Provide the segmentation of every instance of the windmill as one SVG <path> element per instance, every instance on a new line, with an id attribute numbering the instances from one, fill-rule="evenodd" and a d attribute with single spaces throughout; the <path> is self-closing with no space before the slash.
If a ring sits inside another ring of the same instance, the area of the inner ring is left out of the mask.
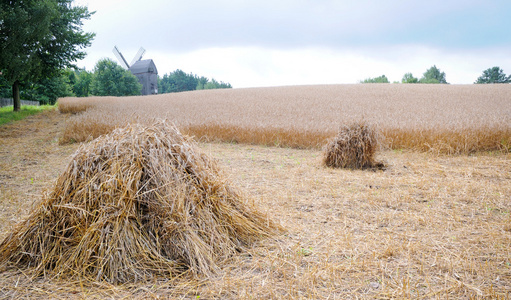
<path id="1" fill-rule="evenodd" d="M 158 90 L 157 87 L 158 75 L 157 70 L 155 65 L 152 59 L 141 60 L 145 52 L 145 49 L 141 47 L 129 65 L 122 54 L 118 49 L 117 46 L 114 46 L 113 52 L 121 64 L 122 67 L 129 70 L 132 74 L 136 76 L 139 81 L 142 85 L 142 89 L 141 94 L 146 95 L 157 94 Z"/>

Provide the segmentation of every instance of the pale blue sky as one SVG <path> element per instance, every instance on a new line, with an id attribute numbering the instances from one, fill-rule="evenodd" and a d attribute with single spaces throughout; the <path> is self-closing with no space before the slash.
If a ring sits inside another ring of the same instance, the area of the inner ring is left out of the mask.
<path id="1" fill-rule="evenodd" d="M 404 73 L 411 72 L 417 77 L 434 64 L 446 73 L 447 81 L 456 84 L 471 84 L 487 67 L 500 66 L 506 74 L 511 74 L 511 1 L 496 0 L 482 1 L 453 1 L 445 0 L 417 1 L 389 0 L 385 1 L 281 0 L 236 1 L 230 0 L 211 1 L 119 0 L 77 0 L 76 4 L 85 5 L 97 13 L 83 25 L 85 30 L 96 32 L 97 36 L 91 47 L 86 49 L 89 56 L 77 64 L 91 70 L 97 60 L 103 57 L 115 58 L 111 50 L 116 44 L 130 62 L 140 46 L 147 50 L 144 58 L 153 58 L 161 76 L 176 69 L 231 83 L 235 87 L 266 86 L 308 84 L 355 83 L 368 77 L 375 77 L 384 74 L 392 81 L 400 81 Z"/>

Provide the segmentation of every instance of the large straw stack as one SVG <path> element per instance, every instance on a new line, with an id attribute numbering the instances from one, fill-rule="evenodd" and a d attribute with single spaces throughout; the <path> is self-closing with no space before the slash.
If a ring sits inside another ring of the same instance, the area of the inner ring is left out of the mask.
<path id="1" fill-rule="evenodd" d="M 362 122 L 361 122 L 343 126 L 337 136 L 330 141 L 325 147 L 324 152 L 323 162 L 327 167 L 356 169 L 377 168 L 383 168 L 383 163 L 375 161 L 374 156 L 377 149 L 377 144 L 378 140 L 376 131 L 370 126 Z"/>
<path id="2" fill-rule="evenodd" d="M 214 162 L 204 155 L 190 139 L 181 135 L 177 129 L 163 120 L 150 126 L 131 125 L 81 146 L 77 151 L 67 169 L 59 178 L 52 191 L 44 196 L 41 205 L 0 244 L 0 263 L 8 267 L 17 267 L 34 276 L 47 275 L 63 278 L 75 277 L 118 283 L 139 281 L 161 276 L 173 276 L 186 270 L 196 275 L 203 274 L 210 275 L 218 268 L 221 261 L 255 241 L 277 232 L 282 229 L 243 201 L 239 193 L 228 184 Z"/>

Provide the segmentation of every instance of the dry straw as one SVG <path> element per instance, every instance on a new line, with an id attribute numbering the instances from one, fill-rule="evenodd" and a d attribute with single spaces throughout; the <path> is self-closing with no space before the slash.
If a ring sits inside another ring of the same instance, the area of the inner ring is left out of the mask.
<path id="1" fill-rule="evenodd" d="M 67 169 L 58 179 L 54 187 L 26 220 L 17 225 L 15 229 L 0 245 L 0 263 L 5 267 L 17 267 L 34 276 L 54 276 L 62 278 L 84 278 L 89 280 L 119 283 L 147 280 L 159 276 L 174 276 L 187 272 L 194 275 L 212 275 L 224 260 L 256 241 L 279 232 L 283 228 L 268 220 L 266 216 L 244 201 L 240 193 L 228 184 L 215 163 L 199 151 L 195 143 L 165 121 L 160 121 L 149 126 L 131 125 L 114 131 L 80 147 L 72 159 Z"/>
<path id="2" fill-rule="evenodd" d="M 359 122 L 343 126 L 337 136 L 331 140 L 329 142 L 325 147 L 323 161 L 326 166 L 337 168 L 364 169 L 369 168 L 383 168 L 383 163 L 375 161 L 374 156 L 377 149 L 378 139 L 377 132 L 369 125 L 362 122 Z"/>

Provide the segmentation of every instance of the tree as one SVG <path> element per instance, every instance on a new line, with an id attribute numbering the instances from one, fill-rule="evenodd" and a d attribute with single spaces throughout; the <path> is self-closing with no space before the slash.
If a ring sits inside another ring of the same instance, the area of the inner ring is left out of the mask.
<path id="1" fill-rule="evenodd" d="M 187 75 L 183 70 L 178 69 L 173 72 L 164 75 L 159 84 L 159 89 L 161 93 L 170 93 L 175 92 L 190 91 L 195 90 L 199 82 L 199 78 L 191 73 Z"/>
<path id="2" fill-rule="evenodd" d="M 54 105 L 59 97 L 63 97 L 74 96 L 71 87 L 67 74 L 61 74 L 61 75 L 48 78 L 41 78 L 38 82 L 29 84 L 25 86 L 25 92 L 19 97 L 28 100 L 38 101 L 42 104 L 47 104 Z"/>
<path id="3" fill-rule="evenodd" d="M 0 76 L 0 98 L 10 98 L 12 95 L 12 90 L 6 79 L 2 76 Z"/>
<path id="4" fill-rule="evenodd" d="M 404 83 L 417 83 L 419 82 L 418 78 L 416 78 L 411 74 L 413 73 L 405 73 L 403 77 L 401 82 Z"/>
<path id="5" fill-rule="evenodd" d="M 90 90 L 92 95 L 103 96 L 120 96 L 139 95 L 141 94 L 142 86 L 134 75 L 129 71 L 124 69 L 112 60 L 107 58 L 98 61 L 94 69 Z"/>
<path id="6" fill-rule="evenodd" d="M 84 7 L 71 5 L 72 0 L 26 0 L 22 1 L 0 1 L 0 71 L 5 79 L 12 88 L 12 94 L 14 101 L 14 111 L 20 111 L 20 93 L 19 88 L 22 83 L 36 82 L 45 78 L 57 77 L 65 67 L 76 67 L 72 62 L 84 58 L 86 54 L 79 50 L 89 46 L 94 36 L 94 33 L 85 33 L 81 28 L 83 19 L 89 19 L 92 14 Z"/>
<path id="7" fill-rule="evenodd" d="M 363 83 L 390 83 L 388 79 L 385 75 L 380 76 L 375 78 L 368 78 L 360 82 Z"/>
<path id="8" fill-rule="evenodd" d="M 437 65 L 434 65 L 426 71 L 423 75 L 423 77 L 418 81 L 421 83 L 426 83 L 430 84 L 431 83 L 435 84 L 436 83 L 447 84 L 446 77 L 445 73 L 440 71 L 436 66 Z"/>
<path id="9" fill-rule="evenodd" d="M 37 101 L 43 104 L 55 104 L 56 100 L 61 97 L 74 96 L 72 81 L 75 72 L 67 68 L 63 73 L 63 74 L 49 78 L 43 78 L 35 82 L 20 82 L 20 99 L 27 100 Z M 12 97 L 12 88 L 2 76 L 0 76 L 0 98 L 8 98 Z"/>
<path id="10" fill-rule="evenodd" d="M 178 69 L 173 72 L 164 75 L 163 78 L 159 78 L 158 85 L 159 89 L 159 93 L 167 93 L 187 91 L 206 89 L 232 88 L 231 84 L 222 82 L 222 81 L 219 82 L 214 79 L 210 80 L 204 76 L 200 77 L 192 73 L 186 74 L 183 70 Z"/>
<path id="11" fill-rule="evenodd" d="M 214 79 L 210 80 L 203 76 L 199 77 L 193 73 L 187 74 L 183 71 L 178 69 L 173 72 L 164 75 L 163 78 L 158 78 L 159 94 L 168 93 L 207 89 L 232 88 L 232 87 L 229 83 L 219 82 Z"/>
<path id="12" fill-rule="evenodd" d="M 475 83 L 478 84 L 499 83 L 510 83 L 511 81 L 511 75 L 507 77 L 506 76 L 506 75 L 500 67 L 495 66 L 495 67 L 484 70 L 482 76 L 478 77 Z"/>
<path id="13" fill-rule="evenodd" d="M 81 69 L 79 70 L 75 70 L 76 78 L 75 82 L 72 87 L 73 92 L 74 92 L 77 97 L 85 97 L 89 96 L 90 92 L 90 89 L 92 81 L 92 73 L 85 70 L 85 69 Z"/>
<path id="14" fill-rule="evenodd" d="M 208 84 L 209 80 L 209 79 L 203 76 L 199 78 L 198 79 L 198 83 L 196 87 L 197 91 L 198 90 L 204 89 L 204 85 L 205 86 Z"/>
<path id="15" fill-rule="evenodd" d="M 219 89 L 232 88 L 232 87 L 229 83 L 225 83 L 221 81 L 219 82 L 212 78 L 210 82 L 206 77 L 205 79 L 207 80 L 199 80 L 199 82 L 196 88 L 197 90 L 208 89 Z"/>

